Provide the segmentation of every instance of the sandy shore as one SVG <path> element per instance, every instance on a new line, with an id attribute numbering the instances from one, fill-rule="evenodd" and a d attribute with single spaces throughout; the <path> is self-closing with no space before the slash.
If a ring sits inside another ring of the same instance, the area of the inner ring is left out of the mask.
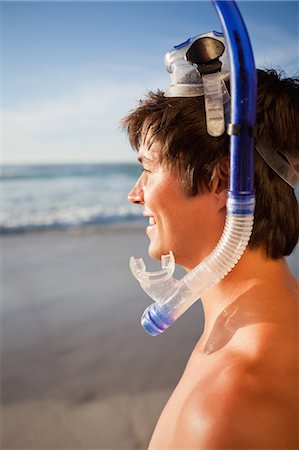
<path id="1" fill-rule="evenodd" d="M 119 230 L 115 229 L 92 232 L 44 232 L 2 237 L 2 365 L 1 369 L 2 395 L 2 449 L 139 449 L 146 448 L 155 423 L 168 397 L 178 380 L 202 327 L 201 306 L 197 304 L 181 318 L 176 325 L 159 337 L 154 338 L 147 335 L 140 325 L 140 316 L 149 302 L 128 269 L 129 256 L 146 256 L 147 242 L 143 229 Z"/>
<path id="2" fill-rule="evenodd" d="M 155 338 L 148 336 L 139 324 L 142 313 L 149 303 L 147 298 L 131 275 L 128 266 L 129 256 L 145 256 L 147 252 L 147 239 L 142 229 L 93 231 L 54 231 L 2 237 L 2 357 L 1 375 L 2 389 L 2 449 L 141 449 L 146 448 L 155 423 L 170 393 L 178 381 L 193 347 L 201 333 L 203 322 L 201 307 L 198 301 L 167 333 Z M 298 252 L 291 259 L 293 270 L 298 273 Z"/>

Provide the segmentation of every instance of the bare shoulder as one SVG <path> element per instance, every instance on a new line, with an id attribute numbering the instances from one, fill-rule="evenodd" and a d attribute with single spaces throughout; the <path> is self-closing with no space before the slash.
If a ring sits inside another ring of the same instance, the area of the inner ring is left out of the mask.
<path id="1" fill-rule="evenodd" d="M 216 358 L 212 361 L 211 356 L 193 355 L 190 360 L 181 380 L 162 413 L 157 425 L 150 444 L 150 449 L 172 449 L 176 448 L 187 449 L 211 450 L 228 449 L 232 450 L 249 449 L 298 449 L 298 404 L 296 397 L 297 382 L 291 377 L 291 382 L 285 377 L 273 370 L 267 363 L 258 359 L 249 359 L 238 353 L 233 352 Z"/>
<path id="2" fill-rule="evenodd" d="M 290 295 L 273 292 L 270 301 L 258 291 L 255 297 L 250 297 L 248 301 L 250 305 L 254 301 L 264 307 L 258 308 L 258 315 L 248 315 L 249 308 L 245 305 L 245 315 L 232 315 L 234 321 L 224 323 L 234 332 L 225 335 L 221 341 L 216 339 L 217 345 L 213 352 L 205 352 L 206 342 L 199 341 L 192 354 L 182 377 L 160 416 L 150 444 L 150 449 L 186 449 L 211 450 L 228 449 L 232 450 L 251 449 L 276 449 L 287 450 L 299 448 L 298 432 L 299 428 L 299 395 L 298 382 L 299 376 L 298 329 L 298 292 Z"/>
<path id="3" fill-rule="evenodd" d="M 179 426 L 174 439 L 176 448 L 213 449 L 226 448 L 233 449 L 259 449 L 263 448 L 292 449 L 298 448 L 296 415 L 296 405 L 291 406 L 292 400 L 288 401 L 288 395 L 284 395 L 284 388 L 280 389 L 278 384 L 265 372 L 259 366 L 258 361 L 237 360 L 233 357 L 226 359 L 226 368 L 220 371 L 211 371 L 210 376 L 196 384 L 186 398 L 178 419 Z"/>

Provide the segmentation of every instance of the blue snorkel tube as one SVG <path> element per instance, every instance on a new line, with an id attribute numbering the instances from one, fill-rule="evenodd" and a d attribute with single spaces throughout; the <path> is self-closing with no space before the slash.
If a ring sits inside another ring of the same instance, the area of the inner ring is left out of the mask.
<path id="1" fill-rule="evenodd" d="M 243 205 L 240 211 L 247 210 L 246 202 L 250 205 L 248 211 L 253 213 L 254 203 L 254 135 L 256 115 L 257 91 L 257 79 L 253 53 L 246 27 L 238 8 L 234 1 L 211 0 L 217 12 L 221 22 L 228 48 L 230 63 L 231 114 L 231 122 L 228 126 L 227 131 L 231 136 L 230 141 L 230 167 L 231 173 L 229 190 L 228 195 L 228 202 L 233 203 L 240 200 Z"/>
<path id="2" fill-rule="evenodd" d="M 210 288 L 226 276 L 238 262 L 246 248 L 252 232 L 255 201 L 254 192 L 254 134 L 256 113 L 257 87 L 256 72 L 252 50 L 247 31 L 239 10 L 234 1 L 226 1 L 212 0 L 221 22 L 228 49 L 230 62 L 231 104 L 231 121 L 228 125 L 227 132 L 230 136 L 230 181 L 226 206 L 227 212 L 224 230 L 220 240 L 213 252 L 201 263 L 179 281 L 172 276 L 175 269 L 175 263 L 173 253 L 161 257 L 162 269 L 157 272 L 148 272 L 142 259 L 131 258 L 130 263 L 131 271 L 140 283 L 144 291 L 155 301 L 144 312 L 141 321 L 143 327 L 150 335 L 158 335 L 164 331 Z"/>

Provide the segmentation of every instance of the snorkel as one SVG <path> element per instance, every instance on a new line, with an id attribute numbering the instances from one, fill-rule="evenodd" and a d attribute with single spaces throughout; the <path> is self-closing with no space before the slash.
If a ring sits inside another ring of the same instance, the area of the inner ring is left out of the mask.
<path id="1" fill-rule="evenodd" d="M 141 321 L 143 327 L 151 335 L 158 335 L 164 331 L 210 288 L 226 276 L 238 262 L 245 250 L 250 238 L 253 226 L 255 201 L 254 192 L 254 136 L 256 109 L 256 73 L 253 54 L 246 28 L 235 2 L 212 0 L 221 22 L 228 49 L 230 64 L 231 106 L 231 118 L 226 130 L 230 137 L 230 179 L 226 205 L 226 219 L 223 233 L 217 246 L 208 257 L 180 280 L 174 279 L 175 261 L 172 252 L 161 257 L 162 269 L 157 272 L 148 272 L 142 259 L 130 258 L 130 269 L 145 292 L 155 301 L 144 312 Z M 206 118 L 213 126 L 209 133 L 215 136 L 223 133 L 221 102 L 225 103 L 225 87 L 218 64 L 223 53 L 222 47 L 210 41 L 213 48 L 210 54 L 207 46 L 205 52 L 195 52 L 195 56 L 189 52 L 190 74 L 188 79 L 192 80 L 200 73 L 203 92 L 194 95 L 205 95 Z M 181 44 L 178 49 L 186 53 L 188 62 L 188 52 L 198 37 Z M 213 102 L 219 113 L 217 117 L 213 115 Z M 207 105 L 206 96 L 211 104 Z M 176 84 L 180 81 L 178 76 Z"/>

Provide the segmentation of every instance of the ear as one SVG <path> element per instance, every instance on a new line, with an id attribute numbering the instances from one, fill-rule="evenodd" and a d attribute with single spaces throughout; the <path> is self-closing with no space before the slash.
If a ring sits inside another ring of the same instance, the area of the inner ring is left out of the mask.
<path id="1" fill-rule="evenodd" d="M 229 175 L 230 171 L 228 158 L 224 157 L 220 162 L 215 165 L 210 182 L 210 188 L 211 192 L 217 196 L 217 200 L 219 204 L 219 209 L 225 207 L 226 203 L 227 192 L 229 180 Z"/>

